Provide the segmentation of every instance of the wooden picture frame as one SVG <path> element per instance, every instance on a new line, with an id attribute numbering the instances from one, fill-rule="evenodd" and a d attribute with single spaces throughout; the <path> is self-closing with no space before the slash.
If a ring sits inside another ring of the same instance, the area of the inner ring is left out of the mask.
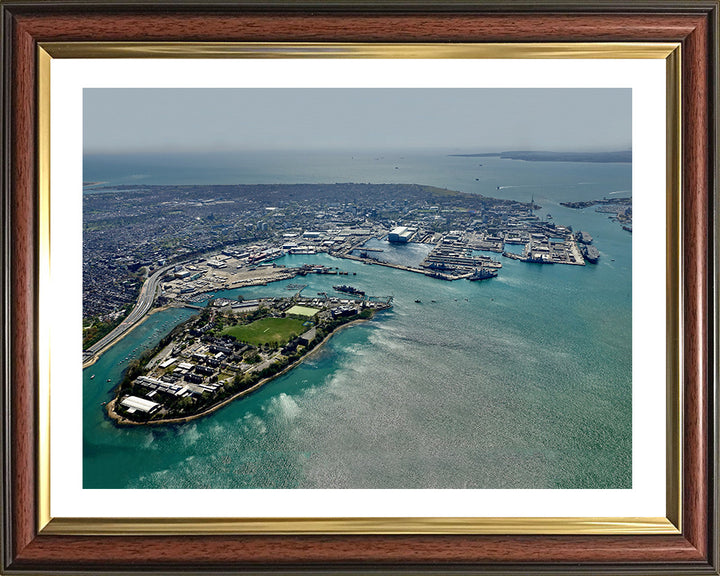
<path id="1" fill-rule="evenodd" d="M 9 574 L 77 572 L 98 573 L 144 571 L 171 573 L 349 572 L 508 573 L 651 573 L 718 574 L 717 457 L 717 231 L 717 101 L 718 1 L 612 2 L 585 4 L 566 2 L 468 4 L 463 2 L 397 4 L 393 3 L 186 2 L 12 1 L 2 2 L 2 88 L 3 294 L 2 481 L 3 487 L 2 570 Z M 180 522 L 166 530 L 150 529 L 146 535 L 138 522 L 132 530 L 110 522 L 95 535 L 71 528 L 48 530 L 43 521 L 44 498 L 41 442 L 46 439 L 39 392 L 38 291 L 42 243 L 38 230 L 44 168 L 38 151 L 44 146 L 43 111 L 37 106 L 43 44 L 62 43 L 68 51 L 83 42 L 203 42 L 440 43 L 562 43 L 595 42 L 679 43 L 681 47 L 681 137 L 678 142 L 681 167 L 679 224 L 681 285 L 675 317 L 681 319 L 678 347 L 682 350 L 682 364 L 675 366 L 682 389 L 680 442 L 667 453 L 682 454 L 678 478 L 680 530 L 656 534 L 523 533 L 522 527 L 498 526 L 483 533 L 406 531 L 346 533 L 342 530 L 296 531 L 269 527 L 234 535 L 231 529 L 205 533 L 188 532 Z"/>

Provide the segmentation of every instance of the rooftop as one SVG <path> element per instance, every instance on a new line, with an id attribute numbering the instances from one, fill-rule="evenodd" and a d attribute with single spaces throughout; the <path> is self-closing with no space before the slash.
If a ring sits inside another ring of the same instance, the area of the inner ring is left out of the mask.
<path id="1" fill-rule="evenodd" d="M 289 314 L 298 315 L 310 318 L 314 317 L 320 310 L 313 308 L 299 305 L 295 305 L 288 309 L 286 313 Z"/>

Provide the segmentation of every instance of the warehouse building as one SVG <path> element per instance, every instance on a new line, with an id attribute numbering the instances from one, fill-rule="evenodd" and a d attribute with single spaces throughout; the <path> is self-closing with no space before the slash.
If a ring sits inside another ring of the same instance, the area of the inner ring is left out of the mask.
<path id="1" fill-rule="evenodd" d="M 392 243 L 407 243 L 411 239 L 414 234 L 414 231 L 404 226 L 400 226 L 393 229 L 388 235 L 388 241 Z"/>
<path id="2" fill-rule="evenodd" d="M 138 411 L 151 414 L 157 410 L 160 406 L 158 403 L 142 398 L 134 396 L 127 396 L 122 400 L 120 404 L 127 409 L 128 413 L 132 414 Z"/>

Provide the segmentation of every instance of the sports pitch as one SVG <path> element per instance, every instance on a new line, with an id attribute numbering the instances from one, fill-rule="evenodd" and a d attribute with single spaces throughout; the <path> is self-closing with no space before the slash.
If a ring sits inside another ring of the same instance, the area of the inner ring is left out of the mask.
<path id="1" fill-rule="evenodd" d="M 263 318 L 246 325 L 231 326 L 224 329 L 222 333 L 231 335 L 240 341 L 257 346 L 273 342 L 283 345 L 291 339 L 307 330 L 303 325 L 303 320 L 292 318 Z"/>

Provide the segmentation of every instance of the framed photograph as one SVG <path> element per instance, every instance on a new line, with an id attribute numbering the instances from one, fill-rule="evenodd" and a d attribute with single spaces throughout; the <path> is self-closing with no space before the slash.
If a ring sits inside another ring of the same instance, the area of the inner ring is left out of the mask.
<path id="1" fill-rule="evenodd" d="M 288 572 L 718 573 L 716 337 L 717 1 L 652 4 L 518 3 L 318 4 L 314 3 L 2 2 L 3 214 L 3 571 L 11 574 L 83 572 L 233 573 Z"/>

